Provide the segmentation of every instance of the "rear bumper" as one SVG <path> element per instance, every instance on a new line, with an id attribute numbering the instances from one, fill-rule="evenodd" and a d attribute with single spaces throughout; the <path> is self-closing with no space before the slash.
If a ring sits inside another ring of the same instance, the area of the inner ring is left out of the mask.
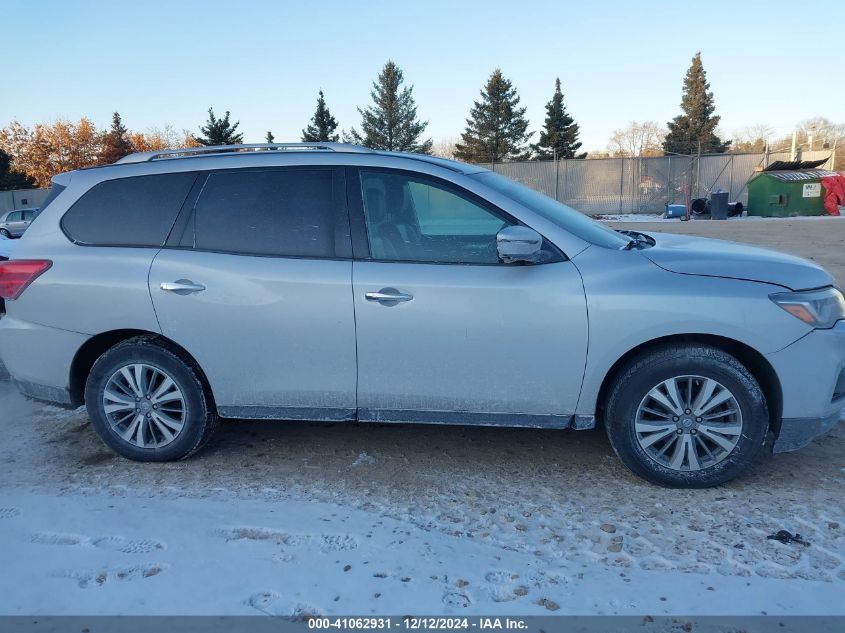
<path id="1" fill-rule="evenodd" d="M 48 327 L 12 318 L 6 314 L 0 320 L 0 358 L 14 382 L 24 394 L 38 399 L 64 405 L 71 404 L 69 385 L 70 368 L 77 352 L 84 342 L 90 338 L 86 335 Z"/>
<path id="2" fill-rule="evenodd" d="M 834 427 L 840 419 L 845 405 L 845 394 L 842 390 L 845 379 L 845 321 L 839 321 L 833 328 L 813 331 L 782 350 L 767 356 L 780 381 L 783 399 L 782 421 L 776 433 L 773 451 L 777 453 L 796 450 L 805 446 Z"/>

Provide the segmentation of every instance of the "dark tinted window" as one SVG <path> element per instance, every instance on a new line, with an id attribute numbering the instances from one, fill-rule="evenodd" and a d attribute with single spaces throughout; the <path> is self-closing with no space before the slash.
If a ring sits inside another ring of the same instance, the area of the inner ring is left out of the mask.
<path id="1" fill-rule="evenodd" d="M 95 245 L 136 246 L 162 246 L 195 179 L 196 173 L 173 173 L 125 178 L 106 181 L 95 186 L 70 208 L 62 220 L 62 227 L 67 235 L 77 243 Z"/>
<path id="2" fill-rule="evenodd" d="M 12 222 L 21 221 L 22 217 L 22 212 L 20 211 L 16 211 L 8 214 L 6 218 L 7 223 L 8 222 Z"/>
<path id="3" fill-rule="evenodd" d="M 195 248 L 200 249 L 259 255 L 318 257 L 335 257 L 336 206 L 332 169 L 290 169 L 262 171 L 236 171 L 210 174 L 195 207 Z"/>

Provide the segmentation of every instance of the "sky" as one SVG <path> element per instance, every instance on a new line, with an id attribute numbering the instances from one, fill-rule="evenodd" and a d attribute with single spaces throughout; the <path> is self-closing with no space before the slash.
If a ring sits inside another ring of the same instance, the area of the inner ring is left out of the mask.
<path id="1" fill-rule="evenodd" d="M 584 150 L 604 150 L 613 131 L 633 121 L 653 120 L 663 124 L 679 113 L 683 75 L 699 49 L 713 90 L 722 133 L 729 137 L 744 127 L 766 122 L 779 137 L 790 134 L 798 122 L 817 115 L 845 122 L 845 82 L 836 79 L 843 71 L 841 30 L 845 9 L 840 0 L 817 0 L 807 5 L 777 0 L 736 2 L 509 0 L 353 1 L 187 0 L 102 1 L 0 0 L 4 58 L 9 65 L 0 94 L 0 128 L 16 118 L 24 124 L 87 116 L 99 127 L 107 127 L 116 109 L 130 129 L 140 131 L 169 125 L 197 133 L 210 107 L 239 121 L 245 142 L 262 142 L 268 128 L 278 141 L 297 141 L 315 108 L 318 89 L 323 89 L 330 109 L 342 128 L 361 127 L 357 108 L 369 105 L 371 84 L 386 61 L 392 58 L 404 71 L 406 85 L 413 85 L 420 118 L 430 121 L 426 133 L 437 141 L 460 136 L 470 109 L 491 72 L 498 66 L 517 88 L 533 131 L 541 128 L 556 76 L 561 78 L 566 108 L 580 126 Z"/>

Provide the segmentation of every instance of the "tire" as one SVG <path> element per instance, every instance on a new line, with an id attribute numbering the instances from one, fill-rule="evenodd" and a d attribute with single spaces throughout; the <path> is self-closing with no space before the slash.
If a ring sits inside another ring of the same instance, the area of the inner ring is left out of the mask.
<path id="1" fill-rule="evenodd" d="M 213 434 L 217 424 L 217 417 L 195 367 L 154 337 L 136 337 L 118 344 L 101 355 L 94 364 L 86 382 L 85 401 L 91 422 L 104 443 L 122 456 L 136 461 L 157 462 L 185 459 L 201 448 Z"/>
<path id="2" fill-rule="evenodd" d="M 768 433 L 769 415 L 765 396 L 753 375 L 734 357 L 719 349 L 704 345 L 685 344 L 660 348 L 640 355 L 627 363 L 616 376 L 606 401 L 605 428 L 614 452 L 631 471 L 650 482 L 667 487 L 702 488 L 719 485 L 736 477 L 751 464 L 761 449 Z M 680 403 L 675 402 L 670 392 L 673 383 Z M 672 407 L 661 404 L 665 399 Z"/>
<path id="3" fill-rule="evenodd" d="M 0 229 L 0 236 L 2 236 L 6 238 L 11 239 L 11 235 L 9 231 L 5 229 Z"/>
<path id="4" fill-rule="evenodd" d="M 709 214 L 709 205 L 707 199 L 703 198 L 698 198 L 692 200 L 690 204 L 690 208 L 692 215 L 700 216 L 701 215 Z"/>

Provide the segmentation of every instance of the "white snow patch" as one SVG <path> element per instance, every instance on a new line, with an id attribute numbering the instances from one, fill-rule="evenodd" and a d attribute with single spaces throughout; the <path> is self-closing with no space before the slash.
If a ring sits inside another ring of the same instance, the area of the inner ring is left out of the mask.
<path id="1" fill-rule="evenodd" d="M 353 462 L 351 466 L 371 465 L 375 463 L 375 459 L 366 452 L 361 452 Z"/>
<path id="2" fill-rule="evenodd" d="M 604 214 L 593 216 L 596 219 L 605 222 L 623 222 L 627 223 L 648 222 L 681 222 L 681 218 L 665 218 L 663 214 L 630 214 Z M 730 221 L 770 221 L 775 222 L 783 220 L 823 220 L 833 218 L 843 218 L 845 215 L 835 216 L 826 215 L 816 216 L 800 216 L 781 218 L 741 215 L 729 217 L 725 220 Z M 697 218 L 693 216 L 690 221 L 695 222 L 707 222 L 711 221 L 709 217 Z"/>

